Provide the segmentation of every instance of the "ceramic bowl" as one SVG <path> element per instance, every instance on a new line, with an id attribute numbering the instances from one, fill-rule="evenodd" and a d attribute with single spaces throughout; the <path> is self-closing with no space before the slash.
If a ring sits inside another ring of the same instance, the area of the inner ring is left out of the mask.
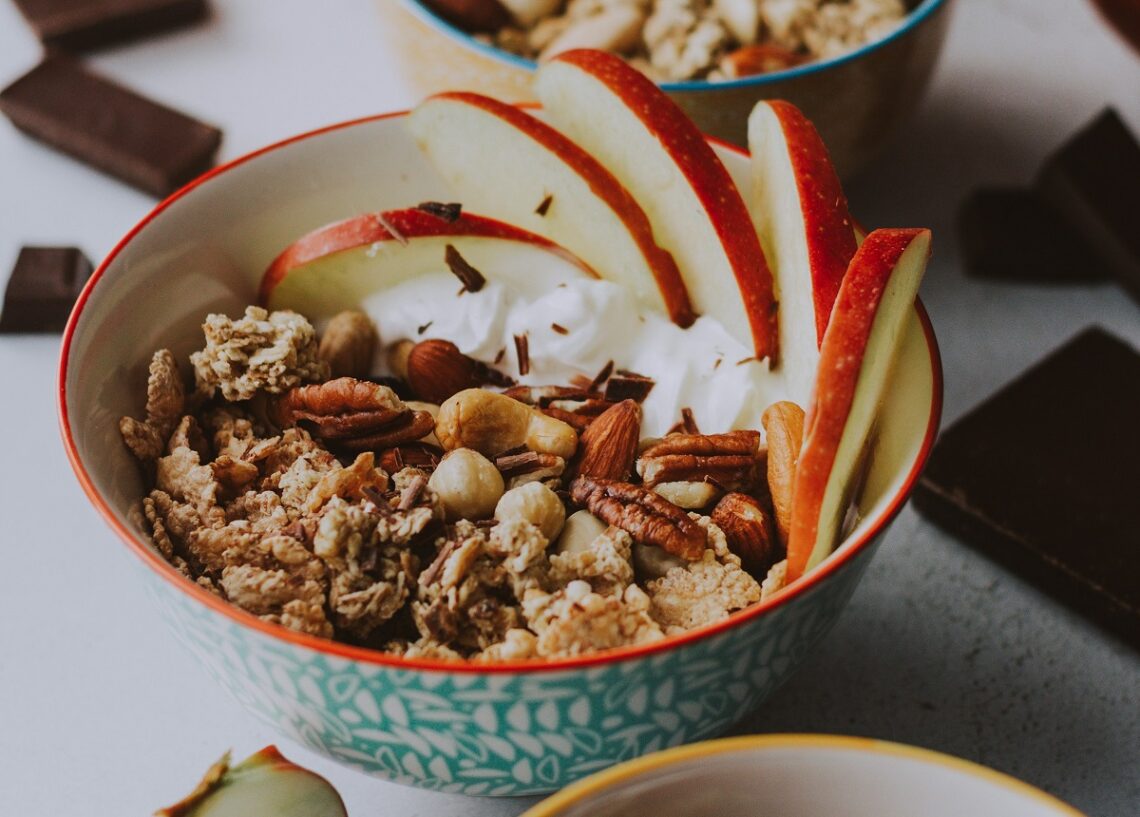
<path id="1" fill-rule="evenodd" d="M 934 438 L 941 402 L 939 361 L 930 325 L 919 308 L 909 322 L 894 385 L 887 398 L 861 507 L 862 521 L 833 556 L 788 590 L 724 622 L 646 646 L 539 664 L 476 666 L 408 659 L 318 639 L 265 623 L 181 578 L 156 552 L 128 515 L 145 490 L 136 464 L 119 439 L 118 419 L 140 410 L 149 358 L 155 348 L 168 346 L 181 361 L 202 343 L 200 324 L 208 312 L 238 313 L 254 299 L 260 274 L 283 246 L 315 227 L 359 213 L 430 200 L 451 200 L 403 127 L 401 114 L 348 122 L 287 140 L 219 168 L 167 199 L 126 236 L 99 267 L 79 299 L 63 339 L 59 386 L 61 427 L 68 456 L 88 497 L 126 546 L 130 559 L 110 562 L 113 569 L 135 569 L 176 634 L 211 673 L 253 712 L 286 735 L 355 768 L 392 780 L 452 792 L 505 796 L 550 791 L 618 761 L 720 733 L 785 680 L 839 616 L 892 518 L 908 496 Z M 715 146 L 739 183 L 748 169 L 748 159 L 735 148 Z"/>
<path id="2" fill-rule="evenodd" d="M 914 0 L 912 10 L 900 26 L 884 38 L 834 58 L 776 72 L 724 82 L 693 81 L 664 83 L 660 86 L 709 134 L 744 147 L 748 114 L 759 99 L 785 99 L 799 106 L 819 129 L 842 178 L 850 178 L 876 156 L 917 105 L 928 84 L 948 30 L 951 0 Z M 407 79 L 423 94 L 460 86 L 515 100 L 531 99 L 530 82 L 535 63 L 481 42 L 437 16 L 418 0 L 383 0 L 391 7 L 384 33 L 390 47 L 401 55 Z"/>
<path id="3" fill-rule="evenodd" d="M 823 817 L 827 815 L 866 817 L 1082 817 L 1077 811 L 1042 791 L 991 769 L 941 753 L 878 740 L 822 735 L 767 735 L 710 741 L 651 755 L 595 775 L 540 803 L 522 817 L 614 817 L 636 813 L 667 817 L 713 814 L 723 817 L 778 815 L 785 817 Z"/>

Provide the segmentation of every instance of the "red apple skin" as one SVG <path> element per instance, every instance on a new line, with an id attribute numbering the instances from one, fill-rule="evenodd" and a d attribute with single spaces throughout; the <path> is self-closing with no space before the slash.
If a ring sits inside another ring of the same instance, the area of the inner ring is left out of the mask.
<path id="1" fill-rule="evenodd" d="M 551 59 L 568 63 L 594 76 L 618 96 L 658 139 L 690 183 L 707 211 L 734 271 L 750 326 L 756 357 L 774 364 L 778 357 L 777 313 L 772 276 L 745 203 L 727 171 L 699 130 L 677 105 L 650 80 L 616 56 L 603 51 L 576 48 L 559 54 Z"/>
<path id="2" fill-rule="evenodd" d="M 621 183 L 590 154 L 555 129 L 516 107 L 482 95 L 468 92 L 445 92 L 431 97 L 459 101 L 482 109 L 508 122 L 563 160 L 585 180 L 593 193 L 608 204 L 628 228 L 654 276 L 671 320 L 682 327 L 690 326 L 696 317 L 680 272 L 671 254 L 658 246 L 654 240 L 651 226 L 645 212 Z"/>
<path id="3" fill-rule="evenodd" d="M 818 344 L 821 345 L 841 283 L 857 247 L 852 220 L 841 184 L 826 147 L 815 127 L 796 106 L 781 100 L 766 102 L 777 116 L 785 136 L 801 202 L 812 282 Z"/>
<path id="4" fill-rule="evenodd" d="M 416 207 L 377 213 L 367 213 L 318 228 L 293 242 L 271 262 L 261 280 L 258 296 L 260 303 L 267 303 L 271 293 L 291 270 L 331 254 L 383 241 L 413 239 L 418 237 L 465 236 L 509 239 L 540 245 L 568 258 L 581 267 L 584 263 L 552 241 L 531 232 L 500 221 L 465 212 L 452 222 Z M 399 236 L 394 236 L 384 222 L 398 232 Z M 596 278 L 593 270 L 586 271 Z"/>
<path id="5" fill-rule="evenodd" d="M 836 299 L 830 322 L 821 347 L 820 360 L 813 401 L 807 412 L 803 445 L 795 474 L 790 531 L 787 546 L 787 580 L 791 582 L 803 575 L 817 538 L 820 512 L 826 488 L 854 398 L 865 350 L 881 299 L 896 263 L 913 240 L 930 230 L 916 228 L 877 229 L 869 234 L 853 258 Z"/>

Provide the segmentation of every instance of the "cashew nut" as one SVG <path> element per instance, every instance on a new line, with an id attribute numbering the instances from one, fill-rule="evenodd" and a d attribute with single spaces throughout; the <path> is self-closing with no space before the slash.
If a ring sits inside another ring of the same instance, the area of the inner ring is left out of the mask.
<path id="1" fill-rule="evenodd" d="M 532 407 L 501 394 L 474 387 L 455 394 L 442 404 L 436 424 L 436 435 L 444 449 L 470 448 L 489 456 L 523 445 L 535 452 L 555 455 L 568 459 L 575 453 L 577 446 L 577 434 L 571 426 L 559 420 L 547 416 Z"/>
<path id="2" fill-rule="evenodd" d="M 476 520 L 490 517 L 504 492 L 504 482 L 498 469 L 482 454 L 467 448 L 460 448 L 445 455 L 430 477 L 428 486 L 437 493 L 443 505 L 447 520 L 466 519 Z"/>
<path id="3" fill-rule="evenodd" d="M 553 541 L 562 529 L 566 519 L 565 508 L 561 500 L 551 489 L 539 482 L 531 482 L 507 491 L 499 500 L 494 513 L 495 518 L 501 522 L 512 518 L 525 520 L 536 526 L 548 541 Z"/>
<path id="4" fill-rule="evenodd" d="M 721 495 L 721 489 L 711 482 L 685 481 L 672 481 L 657 484 L 653 488 L 658 494 L 679 507 L 689 510 L 693 510 L 703 508 L 709 505 Z"/>
<path id="5" fill-rule="evenodd" d="M 645 579 L 651 579 L 663 577 L 670 570 L 675 567 L 685 568 L 688 564 L 685 560 L 675 556 L 657 546 L 634 542 L 632 549 L 632 558 L 637 575 Z"/>

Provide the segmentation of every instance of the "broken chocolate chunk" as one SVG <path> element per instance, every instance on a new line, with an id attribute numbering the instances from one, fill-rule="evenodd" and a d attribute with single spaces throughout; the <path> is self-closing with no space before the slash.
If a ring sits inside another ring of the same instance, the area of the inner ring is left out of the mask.
<path id="1" fill-rule="evenodd" d="M 649 377 L 637 373 L 625 370 L 618 370 L 607 379 L 603 397 L 608 402 L 617 403 L 627 399 L 632 399 L 639 403 L 644 401 L 656 383 Z"/>
<path id="2" fill-rule="evenodd" d="M 1137 204 L 1136 179 L 1140 178 L 1140 145 L 1115 111 L 1109 108 L 1057 150 L 1041 168 L 1036 181 L 1036 188 L 1098 254 L 1108 269 L 1136 300 L 1140 302 L 1140 208 Z"/>
<path id="3" fill-rule="evenodd" d="M 51 56 L 0 92 L 0 110 L 22 131 L 92 166 L 156 196 L 165 196 L 211 167 L 221 138 L 221 131 L 91 73 L 73 60 L 59 56 Z"/>
<path id="4" fill-rule="evenodd" d="M 1095 327 L 1074 338 L 943 432 L 913 497 L 918 510 L 1003 565 L 1140 648 L 1140 519 L 1137 515 L 1136 494 L 1140 474 L 1140 355 L 1125 343 Z"/>
<path id="5" fill-rule="evenodd" d="M 482 289 L 486 282 L 485 276 L 467 262 L 452 244 L 447 244 L 445 248 L 445 261 L 449 269 L 464 284 L 461 291 L 476 292 Z"/>
<path id="6" fill-rule="evenodd" d="M 449 223 L 455 222 L 461 215 L 462 206 L 459 202 L 444 203 L 432 201 L 425 201 L 417 205 L 416 208 L 435 216 Z"/>
<path id="7" fill-rule="evenodd" d="M 967 272 L 978 277 L 1019 282 L 1057 283 L 1101 280 L 1109 275 L 1098 255 L 1076 231 L 1067 224 L 1054 207 L 1031 190 L 1012 188 L 984 188 L 973 191 L 962 204 L 958 214 L 958 233 Z"/>
<path id="8" fill-rule="evenodd" d="M 87 51 L 140 38 L 196 22 L 206 16 L 208 8 L 205 0 L 14 0 L 15 4 L 45 46 L 72 51 Z"/>
<path id="9" fill-rule="evenodd" d="M 0 333 L 57 333 L 63 330 L 75 301 L 92 273 L 92 265 L 79 249 L 72 247 L 22 247 L 8 282 L 0 318 Z"/>

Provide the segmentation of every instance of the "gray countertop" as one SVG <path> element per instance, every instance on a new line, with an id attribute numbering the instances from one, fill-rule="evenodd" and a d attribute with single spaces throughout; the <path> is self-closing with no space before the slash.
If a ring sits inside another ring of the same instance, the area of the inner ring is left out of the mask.
<path id="1" fill-rule="evenodd" d="M 58 338 L 0 338 L 1 427 L 8 430 L 0 475 L 0 543 L 7 581 L 0 595 L 0 814 L 145 814 L 185 793 L 203 769 L 229 746 L 241 757 L 278 738 L 239 707 L 169 638 L 137 583 L 126 553 L 83 498 L 63 455 L 55 425 L 54 384 Z M 933 526 L 907 507 L 891 530 L 841 621 L 789 683 L 737 726 L 735 732 L 818 731 L 875 736 L 945 751 L 1003 770 L 1056 794 L 1094 817 L 1140 815 L 1140 656 Z M 1140 308 L 1112 284 L 1056 288 L 987 284 L 965 277 L 959 267 L 953 224 L 959 199 L 977 184 L 1023 184 L 1048 150 L 1109 102 L 1140 132 L 1140 59 L 1109 31 L 1086 3 L 1069 0 L 959 0 L 944 58 L 929 95 L 892 149 L 847 190 L 854 210 L 867 225 L 931 226 L 936 250 L 922 292 L 941 345 L 945 372 L 945 420 L 950 422 L 1018 372 L 1088 324 L 1100 323 L 1140 347 Z M 224 159 L 321 124 L 410 104 L 416 99 L 377 44 L 384 11 L 370 2 L 327 4 L 216 0 L 217 14 L 205 27 L 100 54 L 92 60 L 98 68 L 225 128 Z M 23 243 L 78 243 L 96 260 L 153 205 L 149 199 L 30 142 L 0 121 L 0 278 Z M 341 790 L 353 815 L 516 815 L 534 800 L 476 800 L 425 793 L 366 778 L 283 741 L 285 754 L 323 773 Z M 39 48 L 10 3 L 0 3 L 0 85 L 34 64 Z M 376 78 L 373 83 L 344 84 L 344 76 Z"/>

